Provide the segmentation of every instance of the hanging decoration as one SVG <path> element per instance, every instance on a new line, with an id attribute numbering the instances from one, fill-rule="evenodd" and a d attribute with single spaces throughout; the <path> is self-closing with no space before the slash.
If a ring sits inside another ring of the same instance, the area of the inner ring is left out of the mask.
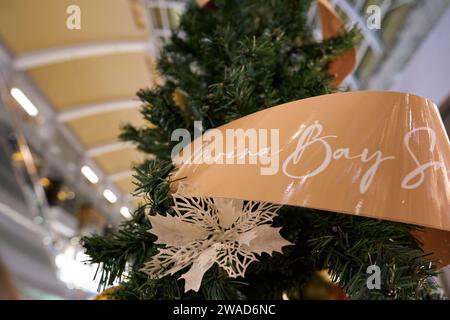
<path id="1" fill-rule="evenodd" d="M 185 281 L 185 291 L 193 290 L 198 292 L 204 273 L 216 263 L 231 277 L 244 277 L 246 270 L 250 263 L 258 260 L 257 256 L 264 252 L 270 255 L 274 252 L 282 252 L 282 247 L 292 244 L 280 236 L 279 232 L 280 228 L 274 228 L 270 224 L 275 217 L 279 206 L 261 202 L 234 200 L 218 198 L 186 197 L 186 191 L 190 188 L 183 184 L 178 184 L 178 189 L 173 195 L 175 216 L 152 215 L 148 217 L 152 226 L 149 231 L 158 238 L 155 244 L 165 245 L 147 262 L 142 270 L 152 278 L 160 278 L 168 275 L 172 275 L 191 265 L 189 270 L 181 276 Z"/>
<path id="2" fill-rule="evenodd" d="M 422 231 L 418 231 L 414 232 L 414 236 L 420 243 L 423 251 L 428 254 L 429 253 L 432 255 L 431 260 L 435 261 L 439 269 L 443 268 L 450 265 L 450 232 L 443 230 L 434 229 L 430 228 L 426 228 Z"/>
<path id="3" fill-rule="evenodd" d="M 344 24 L 342 20 L 328 0 L 317 0 L 317 6 L 320 18 L 323 39 L 328 39 L 338 35 L 341 33 L 345 32 Z M 329 74 L 333 77 L 331 85 L 337 88 L 354 69 L 356 65 L 356 58 L 357 54 L 355 46 L 342 54 L 335 59 L 329 64 L 328 69 Z"/>

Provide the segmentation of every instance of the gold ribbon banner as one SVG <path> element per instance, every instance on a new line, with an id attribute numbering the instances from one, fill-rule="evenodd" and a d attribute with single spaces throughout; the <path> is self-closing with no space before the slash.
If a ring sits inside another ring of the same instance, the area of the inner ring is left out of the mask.
<path id="1" fill-rule="evenodd" d="M 208 130 L 173 156 L 178 168 L 173 174 L 174 179 L 184 178 L 185 182 L 192 187 L 191 196 L 230 198 L 260 201 L 311 208 L 413 224 L 450 231 L 450 185 L 449 180 L 450 144 L 437 108 L 431 101 L 411 94 L 379 91 L 361 91 L 326 95 L 296 101 L 273 107 L 244 117 L 215 129 Z"/>

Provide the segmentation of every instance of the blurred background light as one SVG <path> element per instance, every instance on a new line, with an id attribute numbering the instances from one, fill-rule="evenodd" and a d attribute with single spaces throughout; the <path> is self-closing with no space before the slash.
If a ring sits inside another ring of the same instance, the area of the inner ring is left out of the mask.
<path id="1" fill-rule="evenodd" d="M 120 212 L 123 217 L 127 219 L 130 219 L 131 218 L 131 214 L 128 208 L 129 207 L 123 206 L 120 208 Z"/>
<path id="2" fill-rule="evenodd" d="M 38 114 L 38 110 L 33 104 L 21 90 L 17 88 L 12 88 L 11 90 L 11 94 L 14 98 L 25 111 L 31 116 L 37 116 Z"/>
<path id="3" fill-rule="evenodd" d="M 99 180 L 98 176 L 95 173 L 89 166 L 86 165 L 81 168 L 82 175 L 83 174 L 91 183 L 96 184 Z"/>
<path id="4" fill-rule="evenodd" d="M 111 190 L 107 189 L 105 189 L 103 193 L 103 196 L 111 203 L 115 203 L 117 201 L 117 197 Z"/>

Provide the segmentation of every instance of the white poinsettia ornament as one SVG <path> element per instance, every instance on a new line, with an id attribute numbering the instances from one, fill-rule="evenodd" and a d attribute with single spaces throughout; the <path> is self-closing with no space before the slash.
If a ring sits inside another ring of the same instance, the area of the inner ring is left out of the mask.
<path id="1" fill-rule="evenodd" d="M 244 276 L 246 269 L 250 263 L 257 260 L 257 256 L 263 252 L 270 254 L 275 251 L 283 253 L 281 248 L 292 243 L 282 238 L 279 233 L 280 228 L 273 228 L 269 224 L 276 215 L 280 206 L 261 202 L 217 198 L 187 197 L 182 194 L 186 185 L 180 184 L 177 191 L 173 195 L 175 216 L 165 216 L 157 215 L 148 217 L 153 228 L 148 231 L 158 237 L 156 244 L 165 244 L 165 246 L 145 264 L 141 271 L 145 272 L 152 278 L 159 278 L 173 274 L 188 266 L 192 265 L 188 272 L 184 273 L 181 278 L 185 279 L 185 292 L 191 290 L 198 291 L 200 287 L 204 273 L 215 263 L 224 269 L 230 277 Z"/>

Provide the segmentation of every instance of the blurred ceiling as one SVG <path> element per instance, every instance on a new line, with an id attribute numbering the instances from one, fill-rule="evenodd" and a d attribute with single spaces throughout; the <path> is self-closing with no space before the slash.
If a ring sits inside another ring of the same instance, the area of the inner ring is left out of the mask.
<path id="1" fill-rule="evenodd" d="M 49 106 L 51 117 L 55 118 L 60 128 L 82 147 L 82 158 L 89 159 L 100 176 L 105 178 L 130 204 L 136 205 L 139 200 L 128 196 L 134 189 L 131 176 L 133 164 L 142 162 L 146 157 L 129 144 L 121 142 L 117 138 L 122 124 L 129 123 L 140 126 L 145 125 L 139 112 L 140 103 L 135 96 L 137 89 L 152 87 L 158 79 L 154 63 L 159 49 L 170 34 L 170 29 L 176 26 L 178 16 L 183 9 L 184 1 L 116 0 L 0 0 L 0 39 L 11 56 L 14 70 L 23 74 L 31 84 L 29 91 L 40 96 Z M 76 4 L 80 9 L 81 29 L 68 29 L 66 22 L 71 13 L 67 8 Z M 35 103 L 39 110 L 40 103 Z"/>

